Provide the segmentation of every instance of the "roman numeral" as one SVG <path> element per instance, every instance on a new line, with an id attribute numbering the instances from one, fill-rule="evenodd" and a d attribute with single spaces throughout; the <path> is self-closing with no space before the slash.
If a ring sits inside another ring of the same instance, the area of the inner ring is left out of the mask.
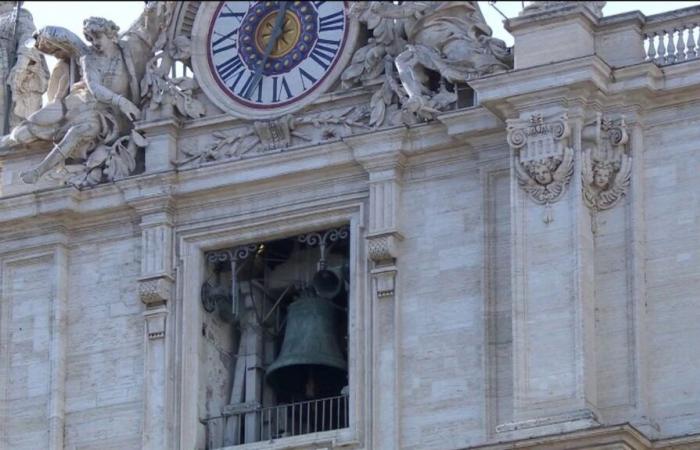
<path id="1" fill-rule="evenodd" d="M 263 79 L 261 76 L 260 78 L 255 86 L 248 93 L 248 90 L 252 83 L 255 77 L 255 73 L 250 73 L 246 81 L 240 90 L 239 89 L 238 95 L 249 100 L 253 93 L 257 92 L 257 102 L 260 103 L 262 102 L 262 85 Z M 249 93 L 249 96 L 244 95 Z"/>
<path id="2" fill-rule="evenodd" d="M 225 5 L 225 10 L 226 8 L 227 12 L 222 12 L 219 17 L 232 17 L 236 18 L 239 22 L 241 22 L 245 14 L 245 12 L 236 12 L 231 9 L 229 5 Z"/>
<path id="3" fill-rule="evenodd" d="M 283 89 L 286 95 L 285 100 L 291 98 L 292 94 L 288 84 L 285 78 L 281 77 L 281 81 L 278 88 L 278 80 L 280 77 L 273 77 L 273 102 L 280 102 L 281 98 L 280 99 Z"/>
<path id="4" fill-rule="evenodd" d="M 329 31 L 336 30 L 341 30 L 345 27 L 343 26 L 344 20 L 343 11 L 339 11 L 320 18 L 320 23 L 319 32 Z"/>
<path id="5" fill-rule="evenodd" d="M 216 48 L 213 50 L 213 54 L 217 54 L 223 51 L 225 51 L 233 48 L 237 48 L 237 43 L 233 42 L 235 43 L 221 47 Z"/>
<path id="6" fill-rule="evenodd" d="M 338 50 L 341 41 L 336 41 L 319 38 L 316 45 L 310 55 L 311 58 L 316 62 L 325 70 L 328 68 Z"/>
<path id="7" fill-rule="evenodd" d="M 212 47 L 216 47 L 228 39 L 234 40 L 237 39 L 233 36 L 238 33 L 238 28 L 237 28 L 225 35 L 223 35 L 216 40 L 212 42 Z"/>
<path id="8" fill-rule="evenodd" d="M 305 82 L 304 84 L 304 79 L 310 80 L 311 84 L 309 87 L 316 83 L 317 79 L 312 76 L 312 75 L 305 71 L 304 71 L 300 66 L 298 70 L 300 77 L 301 81 L 303 90 L 306 91 L 307 89 Z"/>
<path id="9" fill-rule="evenodd" d="M 233 83 L 229 85 L 229 87 L 231 91 L 235 91 L 236 87 L 241 79 L 244 73 L 246 73 L 246 70 L 242 70 L 240 71 L 239 71 L 237 76 Z"/>
<path id="10" fill-rule="evenodd" d="M 221 79 L 225 81 L 235 74 L 240 71 L 244 68 L 243 63 L 238 55 L 237 55 L 216 66 L 217 71 L 220 75 Z"/>

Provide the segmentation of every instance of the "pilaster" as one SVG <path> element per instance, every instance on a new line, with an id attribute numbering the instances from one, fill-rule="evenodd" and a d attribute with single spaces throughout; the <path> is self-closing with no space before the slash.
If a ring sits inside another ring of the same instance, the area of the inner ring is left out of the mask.
<path id="1" fill-rule="evenodd" d="M 168 325 L 170 304 L 173 293 L 173 245 L 172 200 L 168 195 L 133 202 L 132 205 L 141 216 L 141 272 L 139 280 L 139 296 L 145 306 L 144 317 L 144 399 L 142 449 L 161 450 L 171 448 L 170 435 L 171 426 L 168 413 L 170 405 L 169 392 L 169 365 L 168 350 L 169 344 Z"/>
<path id="2" fill-rule="evenodd" d="M 565 110 L 545 115 L 531 111 L 522 114 L 520 119 L 508 120 L 508 141 L 513 151 L 511 166 L 512 238 L 513 246 L 512 276 L 513 300 L 514 422 L 497 426 L 498 432 L 514 432 L 526 428 L 528 436 L 565 432 L 597 425 L 597 397 L 595 343 L 594 247 L 590 215 L 581 198 L 582 179 L 580 170 L 582 117 L 569 117 Z"/>
<path id="3" fill-rule="evenodd" d="M 391 144 L 384 146 L 365 140 L 351 143 L 354 157 L 369 174 L 369 226 L 367 236 L 367 254 L 373 265 L 371 271 L 373 366 L 373 422 L 376 426 L 372 434 L 372 447 L 390 450 L 400 448 L 400 389 L 399 385 L 400 361 L 400 325 L 397 260 L 399 256 L 399 243 L 402 237 L 399 231 L 399 211 L 402 170 L 405 164 L 405 157 L 401 151 L 401 138 Z"/>
<path id="4" fill-rule="evenodd" d="M 634 419 L 632 423 L 648 436 L 654 437 L 658 434 L 659 429 L 652 416 L 649 401 L 649 350 L 648 346 L 646 265 L 646 242 L 647 238 L 644 207 L 645 203 L 644 178 L 643 174 L 644 168 L 644 135 L 642 122 L 630 123 L 630 152 L 632 156 L 632 171 L 630 191 L 630 220 L 631 226 L 630 247 L 632 279 L 631 285 L 632 289 L 632 323 L 634 350 L 632 356 L 634 367 Z"/>
<path id="5" fill-rule="evenodd" d="M 49 450 L 60 450 L 64 448 L 65 440 L 65 395 L 66 373 L 67 316 L 68 290 L 68 251 L 63 242 L 55 246 L 53 257 L 54 261 L 54 296 L 52 308 L 52 332 L 50 345 L 51 379 L 49 410 Z"/>

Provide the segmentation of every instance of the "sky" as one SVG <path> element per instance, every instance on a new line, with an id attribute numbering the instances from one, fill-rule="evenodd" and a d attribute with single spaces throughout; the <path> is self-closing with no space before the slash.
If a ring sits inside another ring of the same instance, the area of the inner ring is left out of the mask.
<path id="1" fill-rule="evenodd" d="M 138 1 L 63 2 L 59 1 L 46 2 L 36 1 L 26 1 L 23 6 L 32 13 L 37 28 L 49 25 L 62 26 L 71 30 L 82 37 L 82 20 L 90 16 L 101 16 L 113 20 L 123 30 L 129 27 L 142 11 L 144 2 Z M 700 1 L 639 1 L 635 2 L 615 1 L 608 1 L 602 12 L 607 16 L 635 10 L 639 10 L 646 15 L 651 15 L 695 5 L 700 5 Z M 522 8 L 522 1 L 497 1 L 493 7 L 486 1 L 478 1 L 486 21 L 493 30 L 495 36 L 505 41 L 508 46 L 513 44 L 512 36 L 504 30 L 502 23 L 503 17 L 496 11 L 495 6 L 507 17 L 516 17 Z M 53 62 L 49 61 L 51 67 Z"/>

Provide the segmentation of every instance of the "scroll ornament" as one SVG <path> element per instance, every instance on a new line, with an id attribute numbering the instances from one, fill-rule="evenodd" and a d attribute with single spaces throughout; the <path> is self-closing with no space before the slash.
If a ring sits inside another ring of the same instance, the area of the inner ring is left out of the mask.
<path id="1" fill-rule="evenodd" d="M 519 120 L 508 120 L 507 139 L 510 146 L 514 151 L 514 166 L 519 185 L 535 203 L 546 206 L 543 221 L 548 224 L 553 220 L 550 205 L 558 201 L 564 194 L 573 174 L 573 162 L 574 158 L 573 149 L 568 146 L 568 138 L 570 134 L 566 113 L 554 120 L 545 121 L 541 114 L 533 114 L 528 121 Z"/>

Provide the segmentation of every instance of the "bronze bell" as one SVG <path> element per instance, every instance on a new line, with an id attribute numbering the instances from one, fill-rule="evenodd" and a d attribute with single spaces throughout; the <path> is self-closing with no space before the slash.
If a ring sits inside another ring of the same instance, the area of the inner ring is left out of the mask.
<path id="1" fill-rule="evenodd" d="M 324 268 L 324 269 L 318 271 L 314 276 L 312 280 L 312 285 L 320 297 L 330 300 L 336 297 L 341 291 L 343 287 L 343 281 L 339 273 Z"/>
<path id="2" fill-rule="evenodd" d="M 339 395 L 340 391 L 347 383 L 347 364 L 340 348 L 337 337 L 337 318 L 338 308 L 328 301 L 321 298 L 312 289 L 307 289 L 288 308 L 285 334 L 282 347 L 277 358 L 266 370 L 266 381 L 280 394 L 286 394 L 296 398 L 303 397 L 307 399 L 321 398 Z"/>

